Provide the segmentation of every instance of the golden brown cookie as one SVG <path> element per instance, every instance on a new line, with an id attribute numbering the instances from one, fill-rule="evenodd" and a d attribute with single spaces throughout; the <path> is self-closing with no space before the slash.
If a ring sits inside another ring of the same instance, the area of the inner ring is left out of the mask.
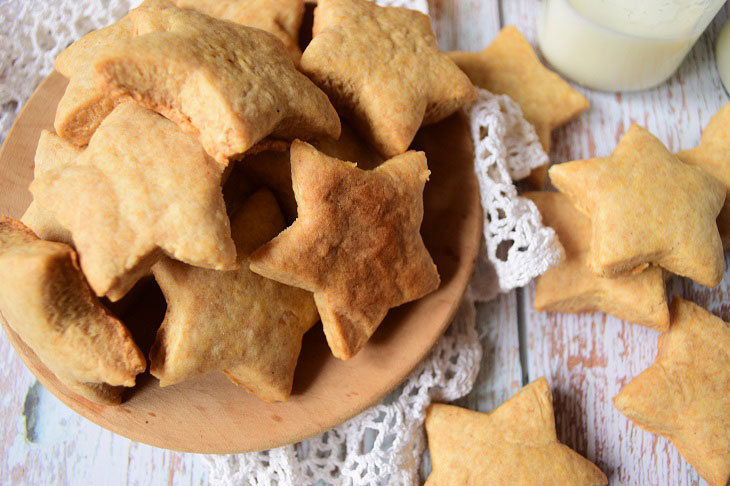
<path id="1" fill-rule="evenodd" d="M 475 89 L 463 73 L 438 49 L 428 16 L 406 8 L 381 7 L 367 0 L 320 0 L 315 11 L 313 39 L 301 57 L 301 69 L 328 94 L 339 111 L 386 157 L 391 157 L 406 151 L 421 125 L 439 121 L 476 98 Z"/>
<path id="2" fill-rule="evenodd" d="M 540 61 L 532 47 L 516 27 L 507 25 L 497 36 L 490 45 L 480 52 L 452 52 L 448 55 L 469 77 L 474 84 L 496 94 L 506 94 L 520 106 L 525 117 L 535 128 L 544 150 L 549 154 L 552 130 L 570 121 L 590 106 L 588 100 L 555 73 L 546 68 Z M 546 183 L 547 167 L 541 167 L 533 170 L 529 180 L 541 189 Z"/>
<path id="3" fill-rule="evenodd" d="M 220 185 L 223 167 L 208 156 L 193 136 L 181 132 L 175 124 L 133 102 L 127 102 L 118 106 L 102 123 L 92 137 L 87 149 L 67 165 L 48 171 L 31 184 L 30 189 L 39 205 L 53 215 L 62 226 L 70 230 L 85 274 L 95 292 L 115 301 L 122 297 L 134 284 L 165 253 L 186 263 L 217 269 L 235 269 L 235 246 L 230 237 L 230 229 Z"/>
<path id="4" fill-rule="evenodd" d="M 251 270 L 266 277 L 313 292 L 330 348 L 335 356 L 347 360 L 361 349 L 385 317 L 388 309 L 419 298 L 435 290 L 439 284 L 439 275 L 419 233 L 423 215 L 423 189 L 429 174 L 424 153 L 411 151 L 387 161 L 372 171 L 359 170 L 355 165 L 325 155 L 306 143 L 296 140 L 291 147 L 292 178 L 299 216 L 294 224 L 250 256 Z"/>
<path id="5" fill-rule="evenodd" d="M 226 165 L 230 158 L 238 158 L 266 136 L 282 139 L 329 137 L 338 138 L 340 130 L 339 119 L 327 96 L 302 74 L 298 72 L 279 40 L 265 31 L 213 18 L 195 11 L 169 6 L 142 6 L 130 12 L 129 17 L 138 36 L 109 48 L 95 63 L 96 82 L 110 95 L 129 95 L 145 106 L 159 112 L 188 132 L 197 135 L 206 151 L 221 164 Z"/>
<path id="6" fill-rule="evenodd" d="M 551 192 L 530 192 L 523 195 L 535 203 L 542 216 L 543 223 L 555 230 L 565 250 L 565 260 L 549 269 L 538 278 L 534 305 L 536 310 L 543 311 L 577 313 L 599 311 L 614 315 L 624 320 L 662 331 L 669 328 L 669 314 L 662 268 L 652 267 L 641 273 L 613 278 L 604 278 L 596 275 L 587 266 L 591 237 L 591 220 L 575 209 L 563 194 Z"/>
<path id="7" fill-rule="evenodd" d="M 426 486 L 502 485 L 541 485 L 603 486 L 609 484 L 606 476 L 592 463 L 557 440 L 551 391 L 545 378 L 540 378 L 522 389 L 512 398 L 490 413 L 482 413 L 444 404 L 432 404 L 427 411 L 425 424 L 432 463 L 432 471 L 426 481 Z"/>
<path id="8" fill-rule="evenodd" d="M 124 325 L 107 311 L 93 294 L 79 268 L 75 251 L 66 244 L 40 240 L 20 222 L 2 216 L 0 220 L 0 311 L 10 327 L 34 352 L 59 380 L 77 393 L 92 401 L 109 405 L 119 404 L 122 388 L 135 386 L 135 376 L 145 370 L 145 359 Z"/>
<path id="9" fill-rule="evenodd" d="M 248 257 L 251 252 L 274 237 L 285 228 L 284 219 L 272 194 L 263 189 L 248 199 L 232 219 L 232 233 L 236 246 L 239 269 L 225 272 L 198 268 L 167 258 L 154 265 L 153 273 L 168 302 L 167 312 L 150 355 L 151 373 L 160 379 L 161 386 L 171 385 L 204 373 L 224 370 L 230 379 L 267 401 L 285 401 L 290 394 L 303 334 L 319 319 L 312 293 L 267 279 L 251 272 L 248 267 Z"/>
<path id="10" fill-rule="evenodd" d="M 284 151 L 271 150 L 247 156 L 238 164 L 246 175 L 248 180 L 256 186 L 269 188 L 275 195 L 288 222 L 292 222 L 296 219 L 297 207 L 292 184 L 291 176 L 290 153 L 288 149 Z M 354 162 L 362 169 L 369 170 L 375 168 L 383 162 L 383 158 L 370 146 L 361 140 L 347 124 L 343 122 L 341 135 L 338 141 L 327 138 L 312 141 L 312 145 L 325 154 L 338 159 Z"/>
<path id="11" fill-rule="evenodd" d="M 730 149 L 730 103 L 728 103 L 714 115 L 703 132 L 700 145 L 694 149 L 678 152 L 677 157 L 684 162 L 701 168 L 724 184 L 727 192 L 724 205 L 717 219 L 718 228 L 723 244 L 724 249 L 730 249 L 730 197 Z"/>
<path id="12" fill-rule="evenodd" d="M 34 178 L 42 177 L 46 172 L 73 162 L 83 151 L 75 145 L 55 135 L 47 130 L 43 130 L 39 139 L 34 161 Z M 71 233 L 58 222 L 49 211 L 42 208 L 34 199 L 20 220 L 42 239 L 64 243 L 74 247 Z"/>
<path id="13" fill-rule="evenodd" d="M 641 126 L 632 125 L 609 157 L 569 162 L 550 167 L 551 182 L 569 198 L 575 207 L 591 217 L 592 233 L 589 267 L 598 275 L 610 277 L 641 270 L 649 264 L 657 264 L 673 273 L 688 277 L 703 285 L 714 286 L 722 280 L 724 264 L 722 245 L 715 220 L 724 202 L 726 190 L 723 184 L 700 169 L 683 163 L 668 151 L 662 143 Z"/>
<path id="14" fill-rule="evenodd" d="M 304 0 L 177 0 L 177 7 L 193 9 L 214 17 L 244 25 L 261 29 L 273 34 L 284 44 L 290 56 L 296 64 L 302 55 L 298 45 L 298 35 L 305 9 Z"/>
<path id="15" fill-rule="evenodd" d="M 617 409 L 642 428 L 669 438 L 681 454 L 711 486 L 726 486 L 730 480 L 730 325 L 691 302 L 675 297 L 671 307 L 671 328 L 659 337 L 657 358 L 651 366 L 621 389 L 613 401 Z"/>

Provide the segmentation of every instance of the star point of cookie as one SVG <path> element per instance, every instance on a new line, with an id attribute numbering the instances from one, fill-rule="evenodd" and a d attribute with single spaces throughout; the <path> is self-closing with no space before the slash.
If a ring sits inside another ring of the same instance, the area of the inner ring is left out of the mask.
<path id="1" fill-rule="evenodd" d="M 296 63 L 302 55 L 298 45 L 298 35 L 305 9 L 304 0 L 177 0 L 177 7 L 193 9 L 214 17 L 261 29 L 273 34 L 284 44 L 292 59 Z"/>
<path id="2" fill-rule="evenodd" d="M 134 386 L 136 375 L 144 371 L 147 363 L 125 326 L 108 312 L 93 294 L 79 268 L 75 251 L 66 244 L 41 240 L 20 222 L 4 217 L 0 217 L 0 310 L 8 325 L 58 379 L 75 392 L 92 401 L 108 405 L 118 404 L 123 387 Z"/>
<path id="3" fill-rule="evenodd" d="M 220 186 L 223 167 L 207 155 L 194 137 L 179 130 L 174 123 L 130 101 L 119 105 L 100 125 L 87 147 L 79 156 L 62 166 L 48 171 L 32 182 L 30 188 L 36 202 L 71 233 L 85 274 L 97 295 L 106 296 L 113 301 L 120 299 L 150 268 L 164 253 L 191 264 L 219 269 L 235 268 L 235 250 Z"/>
<path id="4" fill-rule="evenodd" d="M 722 245 L 715 220 L 723 205 L 726 189 L 721 182 L 696 167 L 683 163 L 668 151 L 664 145 L 644 128 L 632 125 L 609 157 L 569 162 L 550 167 L 551 182 L 572 201 L 573 205 L 591 218 L 592 234 L 589 264 L 592 270 L 600 275 L 610 277 L 640 270 L 651 264 L 656 264 L 676 274 L 688 277 L 705 286 L 715 286 L 722 280 L 724 265 Z"/>
<path id="5" fill-rule="evenodd" d="M 606 476 L 594 464 L 558 441 L 556 434 L 551 392 L 546 379 L 540 378 L 522 389 L 512 398 L 490 413 L 482 413 L 444 404 L 432 404 L 427 411 L 425 425 L 432 463 L 432 471 L 426 481 L 426 486 L 460 486 L 468 484 L 501 484 L 522 485 L 545 484 L 568 484 L 576 486 L 604 486 L 608 484 Z"/>
<path id="6" fill-rule="evenodd" d="M 701 141 L 698 147 L 676 153 L 677 157 L 684 162 L 699 167 L 720 181 L 725 185 L 727 192 L 724 205 L 717 219 L 718 229 L 725 249 L 730 249 L 730 197 L 730 149 L 730 103 L 728 103 L 715 114 L 703 131 Z"/>
<path id="7" fill-rule="evenodd" d="M 167 258 L 155 264 L 152 271 L 168 302 L 167 312 L 150 355 L 151 373 L 160 379 L 161 386 L 171 385 L 207 372 L 222 371 L 234 381 L 266 401 L 284 401 L 289 396 L 303 335 L 319 319 L 311 292 L 282 284 L 253 273 L 248 268 L 248 256 L 254 250 L 277 235 L 286 225 L 272 193 L 262 190 L 249 197 L 232 219 L 232 235 L 237 247 L 239 269 L 225 272 L 198 268 Z"/>
<path id="8" fill-rule="evenodd" d="M 656 360 L 651 366 L 622 388 L 613 401 L 617 409 L 640 427 L 669 438 L 681 454 L 711 486 L 725 486 L 730 480 L 730 325 L 693 303 L 676 297 L 671 306 L 671 325 L 668 331 L 660 335 Z"/>
<path id="9" fill-rule="evenodd" d="M 553 228 L 565 250 L 566 258 L 538 278 L 534 305 L 536 310 L 541 311 L 577 313 L 599 311 L 614 315 L 624 320 L 662 331 L 669 328 L 669 314 L 662 268 L 653 267 L 637 274 L 608 278 L 599 277 L 589 269 L 587 263 L 591 237 L 590 219 L 575 209 L 563 194 L 551 192 L 530 192 L 523 195 L 535 203 L 539 210 L 544 224 Z"/>
<path id="10" fill-rule="evenodd" d="M 475 89 L 464 74 L 437 47 L 428 17 L 418 12 L 403 8 L 381 7 L 367 0 L 320 0 L 315 13 L 313 39 L 302 55 L 301 69 L 326 91 L 340 111 L 384 156 L 389 157 L 406 152 L 421 124 L 439 121 L 476 98 Z"/>
<path id="11" fill-rule="evenodd" d="M 435 290 L 439 284 L 439 277 L 435 266 L 421 238 L 420 227 L 423 216 L 423 189 L 429 174 L 424 153 L 411 151 L 391 159 L 371 171 L 360 170 L 355 165 L 325 155 L 306 143 L 296 140 L 291 147 L 292 178 L 298 209 L 298 218 L 293 225 L 254 253 L 250 258 L 252 270 L 266 277 L 313 292 L 329 345 L 334 355 L 341 359 L 349 359 L 360 350 L 381 323 L 389 309 L 419 298 Z"/>
<path id="12" fill-rule="evenodd" d="M 266 137 L 288 139 L 327 136 L 338 138 L 340 130 L 339 118 L 325 94 L 297 70 L 279 40 L 268 32 L 213 18 L 195 11 L 169 6 L 140 6 L 128 15 L 138 36 L 109 48 L 94 64 L 96 83 L 111 96 L 128 95 L 147 108 L 157 111 L 176 123 L 184 130 L 198 136 L 202 145 L 213 158 L 225 166 L 231 158 L 238 158 Z"/>
<path id="13" fill-rule="evenodd" d="M 490 45 L 480 52 L 450 52 L 449 56 L 468 76 L 475 85 L 486 89 L 493 93 L 508 95 L 520 106 L 526 118 L 535 128 L 544 150 L 549 153 L 552 130 L 568 122 L 590 107 L 588 100 L 568 83 L 541 63 L 534 50 L 515 26 L 507 26 L 501 31 Z M 546 180 L 546 167 L 533 170 L 534 181 L 539 187 L 543 187 Z"/>

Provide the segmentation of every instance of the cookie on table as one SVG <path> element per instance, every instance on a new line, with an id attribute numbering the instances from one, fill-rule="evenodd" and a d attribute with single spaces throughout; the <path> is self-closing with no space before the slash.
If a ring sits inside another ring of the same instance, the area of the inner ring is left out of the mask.
<path id="1" fill-rule="evenodd" d="M 136 375 L 144 371 L 146 366 L 145 359 L 123 324 L 109 313 L 92 293 L 78 265 L 76 253 L 66 244 L 41 240 L 20 222 L 2 216 L 0 225 L 0 311 L 10 327 L 20 338 L 56 376 L 65 385 L 88 400 L 108 405 L 119 404 L 122 388 L 134 386 Z"/>
<path id="2" fill-rule="evenodd" d="M 532 485 L 539 484 L 585 486 L 604 486 L 608 484 L 607 477 L 591 462 L 558 441 L 556 434 L 551 391 L 545 378 L 540 378 L 522 389 L 512 398 L 490 413 L 482 413 L 444 404 L 432 404 L 427 411 L 425 425 L 432 464 L 432 471 L 426 481 L 425 486 L 502 485 Z"/>
<path id="3" fill-rule="evenodd" d="M 693 149 L 682 151 L 676 154 L 678 158 L 684 162 L 701 168 L 724 184 L 727 192 L 724 205 L 717 219 L 718 228 L 723 244 L 724 249 L 730 249 L 730 197 L 730 149 L 730 103 L 728 103 L 713 116 L 703 132 L 700 145 Z"/>
<path id="4" fill-rule="evenodd" d="M 389 309 L 419 298 L 435 290 L 439 285 L 439 275 L 419 233 L 423 215 L 423 190 L 429 175 L 425 154 L 411 151 L 391 159 L 371 171 L 359 170 L 355 165 L 325 155 L 306 143 L 296 140 L 291 146 L 291 165 L 293 186 L 298 208 L 298 218 L 293 225 L 252 254 L 250 259 L 252 271 L 271 279 L 313 292 L 329 346 L 336 358 L 347 359 L 355 355 L 365 344 L 381 323 Z"/>
<path id="5" fill-rule="evenodd" d="M 194 136 L 182 132 L 174 123 L 130 101 L 120 105 L 103 121 L 82 153 L 62 166 L 49 170 L 32 182 L 30 188 L 37 204 L 71 232 L 85 274 L 96 294 L 117 301 L 165 254 L 194 265 L 217 269 L 231 269 L 236 267 L 235 246 L 230 236 L 230 227 L 220 187 L 223 167 L 207 155 Z"/>
<path id="6" fill-rule="evenodd" d="M 289 397 L 303 334 L 319 320 L 312 293 L 273 281 L 251 272 L 248 267 L 248 257 L 251 252 L 274 237 L 285 228 L 284 219 L 272 194 L 264 189 L 250 197 L 232 218 L 232 235 L 236 245 L 239 270 L 221 271 L 198 268 L 167 258 L 155 264 L 152 271 L 167 300 L 167 312 L 150 354 L 151 373 L 160 379 L 160 386 L 172 385 L 207 372 L 222 371 L 232 380 L 266 401 L 283 401 Z"/>
<path id="7" fill-rule="evenodd" d="M 544 150 L 549 154 L 552 130 L 570 121 L 589 108 L 589 101 L 558 75 L 543 65 L 532 47 L 516 27 L 507 25 L 485 49 L 480 52 L 450 52 L 449 56 L 469 77 L 474 84 L 496 94 L 506 94 L 520 106 L 525 117 L 535 128 Z M 548 167 L 541 167 L 533 170 L 529 180 L 540 189 L 545 185 Z"/>
<path id="8" fill-rule="evenodd" d="M 339 111 L 386 158 L 406 152 L 420 126 L 441 120 L 476 98 L 476 92 L 472 84 L 447 56 L 438 50 L 429 19 L 426 15 L 409 9 L 392 7 L 381 7 L 368 0 L 320 0 L 314 14 L 313 39 L 302 55 L 301 69 L 328 94 Z"/>
<path id="9" fill-rule="evenodd" d="M 565 259 L 549 269 L 537 279 L 534 307 L 539 311 L 578 313 L 598 311 L 605 312 L 627 321 L 663 331 L 669 328 L 669 313 L 662 268 L 652 267 L 638 274 L 607 278 L 598 276 L 588 268 L 588 259 L 591 237 L 591 226 L 590 219 L 575 209 L 564 194 L 552 192 L 529 192 L 522 195 L 534 202 L 541 213 L 543 224 L 553 228 L 565 250 Z"/>
<path id="10" fill-rule="evenodd" d="M 185 131 L 196 135 L 207 152 L 223 166 L 232 158 L 238 158 L 266 137 L 291 140 L 298 137 L 308 139 L 324 136 L 338 138 L 340 131 L 339 118 L 326 95 L 305 76 L 297 71 L 281 42 L 272 35 L 261 30 L 213 18 L 195 11 L 171 6 L 143 6 L 129 12 L 129 18 L 137 36 L 110 48 L 97 58 L 94 65 L 96 82 L 110 96 L 128 95 L 149 109 L 157 111 L 176 123 Z"/>
<path id="11" fill-rule="evenodd" d="M 39 139 L 34 160 L 34 178 L 39 178 L 49 171 L 67 164 L 76 159 L 84 151 L 72 143 L 55 135 L 47 130 L 43 130 Z M 20 220 L 43 240 L 65 243 L 74 247 L 71 233 L 58 222 L 49 211 L 40 207 L 37 201 L 33 200 Z"/>
<path id="12" fill-rule="evenodd" d="M 298 37 L 305 9 L 304 0 L 177 0 L 177 7 L 193 9 L 214 17 L 244 25 L 261 29 L 273 34 L 284 44 L 292 59 L 296 64 L 302 55 L 298 45 Z"/>
<path id="13" fill-rule="evenodd" d="M 684 163 L 668 151 L 664 145 L 644 128 L 632 125 L 609 157 L 575 161 L 552 166 L 549 171 L 552 183 L 569 198 L 573 205 L 591 218 L 592 232 L 589 267 L 600 276 L 611 277 L 643 270 L 650 264 L 657 264 L 673 273 L 688 277 L 705 286 L 715 286 L 722 280 L 724 265 L 722 246 L 716 220 L 725 200 L 726 188 L 721 182 L 698 168 Z"/>
<path id="14" fill-rule="evenodd" d="M 691 302 L 675 297 L 671 307 L 671 328 L 659 337 L 655 363 L 622 388 L 613 401 L 618 410 L 643 429 L 669 438 L 681 454 L 711 486 L 726 486 L 730 480 L 730 325 Z"/>

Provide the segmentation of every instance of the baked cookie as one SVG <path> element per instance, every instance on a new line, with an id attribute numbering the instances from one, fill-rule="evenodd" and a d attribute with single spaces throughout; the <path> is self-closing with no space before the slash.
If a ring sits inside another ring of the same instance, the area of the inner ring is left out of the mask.
<path id="1" fill-rule="evenodd" d="M 700 145 L 696 148 L 679 152 L 676 156 L 684 162 L 699 167 L 723 183 L 726 189 L 726 196 L 724 205 L 717 218 L 717 225 L 723 244 L 724 249 L 730 249 L 730 197 L 730 149 L 730 102 L 713 116 L 703 132 Z"/>
<path id="2" fill-rule="evenodd" d="M 47 130 L 43 130 L 39 139 L 34 161 L 34 178 L 40 178 L 47 172 L 72 162 L 82 153 L 82 149 L 72 143 L 60 138 Z M 33 200 L 20 220 L 43 240 L 65 243 L 74 247 L 71 233 L 59 223 L 51 213 L 40 206 L 37 201 Z"/>
<path id="3" fill-rule="evenodd" d="M 213 18 L 195 11 L 171 6 L 143 6 L 129 12 L 129 16 L 137 37 L 111 47 L 95 61 L 96 83 L 112 96 L 129 95 L 146 107 L 159 112 L 179 125 L 184 131 L 197 135 L 206 151 L 221 164 L 226 165 L 231 158 L 238 158 L 267 136 L 280 139 L 329 137 L 338 138 L 340 131 L 339 118 L 325 94 L 297 70 L 278 39 L 264 31 Z"/>
<path id="4" fill-rule="evenodd" d="M 285 226 L 283 217 L 272 194 L 262 189 L 248 199 L 232 219 L 232 235 L 236 245 L 239 270 L 224 272 L 198 268 L 167 258 L 154 265 L 153 273 L 168 302 L 167 312 L 150 354 L 151 373 L 160 379 L 160 386 L 171 385 L 207 372 L 224 371 L 229 378 L 266 401 L 285 401 L 290 394 L 303 334 L 319 320 L 312 293 L 267 279 L 251 272 L 248 267 L 248 254 L 277 235 Z"/>
<path id="5" fill-rule="evenodd" d="M 123 387 L 135 386 L 135 376 L 144 371 L 146 366 L 145 359 L 124 325 L 107 311 L 93 294 L 79 268 L 75 251 L 66 244 L 41 240 L 20 222 L 1 216 L 0 226 L 0 311 L 10 327 L 62 383 L 88 400 L 108 405 L 119 404 Z"/>
<path id="6" fill-rule="evenodd" d="M 592 233 L 589 267 L 600 276 L 612 277 L 645 268 L 650 264 L 657 264 L 673 273 L 688 277 L 705 286 L 715 286 L 722 280 L 724 263 L 721 241 L 715 220 L 724 203 L 726 188 L 722 183 L 698 168 L 683 163 L 668 151 L 664 145 L 646 130 L 636 125 L 632 125 L 609 157 L 569 162 L 550 167 L 551 182 L 569 198 L 575 207 L 591 217 Z"/>
<path id="7" fill-rule="evenodd" d="M 491 413 L 482 413 L 444 404 L 432 404 L 427 411 L 425 425 L 432 464 L 432 471 L 426 481 L 425 486 L 502 485 L 537 485 L 604 486 L 608 484 L 607 478 L 595 465 L 558 441 L 556 434 L 551 392 L 546 378 L 540 378 L 522 389 L 513 397 Z"/>
<path id="8" fill-rule="evenodd" d="M 290 153 L 288 149 L 284 151 L 271 150 L 252 155 L 248 155 L 238 164 L 246 175 L 248 180 L 256 186 L 268 188 L 274 193 L 288 223 L 294 222 L 297 215 L 297 206 L 292 186 L 290 157 Z M 327 138 L 312 141 L 312 145 L 325 154 L 338 159 L 355 162 L 359 168 L 367 170 L 375 168 L 383 162 L 383 158 L 371 147 L 362 141 L 347 124 L 343 122 L 341 135 L 338 141 Z"/>
<path id="9" fill-rule="evenodd" d="M 535 128 L 545 152 L 550 153 L 551 131 L 568 122 L 590 107 L 588 100 L 559 76 L 544 66 L 529 43 L 515 26 L 506 26 L 497 36 L 490 45 L 480 52 L 450 52 L 449 56 L 469 77 L 474 84 L 496 94 L 504 94 L 510 96 L 521 108 L 525 117 Z M 534 169 L 529 181 L 539 188 L 545 187 L 548 166 Z"/>
<path id="10" fill-rule="evenodd" d="M 291 146 L 291 164 L 293 185 L 298 209 L 298 218 L 293 225 L 251 255 L 251 270 L 268 278 L 313 292 L 329 345 L 334 355 L 341 359 L 349 359 L 361 349 L 385 317 L 388 309 L 419 298 L 435 290 L 439 284 L 439 275 L 419 233 L 423 215 L 423 189 L 429 174 L 424 153 L 411 151 L 387 161 L 372 171 L 359 170 L 355 165 L 325 155 L 306 143 L 296 140 Z"/>
<path id="11" fill-rule="evenodd" d="M 293 62 L 298 63 L 301 53 L 298 44 L 298 35 L 305 9 L 304 0 L 177 0 L 177 7 L 193 9 L 217 18 L 264 30 L 273 34 L 284 44 Z"/>
<path id="12" fill-rule="evenodd" d="M 596 275 L 589 269 L 587 264 L 591 238 L 591 220 L 575 209 L 563 194 L 552 192 L 530 192 L 522 195 L 535 202 L 542 216 L 543 223 L 555 230 L 565 250 L 565 260 L 547 270 L 537 281 L 534 306 L 536 310 L 543 311 L 577 313 L 599 311 L 608 313 L 627 321 L 663 331 L 669 328 L 669 315 L 662 268 L 652 267 L 641 273 L 613 278 L 604 278 Z"/>
<path id="13" fill-rule="evenodd" d="M 127 102 L 118 106 L 101 124 L 83 153 L 63 166 L 48 171 L 32 182 L 30 189 L 40 207 L 50 212 L 62 226 L 70 230 L 85 274 L 96 294 L 115 301 L 122 297 L 150 268 L 164 253 L 190 264 L 218 269 L 236 268 L 235 251 L 220 185 L 223 167 L 208 156 L 193 136 L 181 132 L 175 124 L 133 102 Z"/>
<path id="14" fill-rule="evenodd" d="M 386 157 L 392 157 L 407 150 L 420 126 L 441 120 L 476 98 L 476 92 L 470 81 L 437 47 L 429 19 L 426 15 L 409 9 L 392 7 L 381 7 L 367 0 L 320 0 L 314 15 L 313 39 L 302 55 L 301 69 L 328 94 L 339 111 Z"/>
<path id="15" fill-rule="evenodd" d="M 622 388 L 613 401 L 617 409 L 642 428 L 669 438 L 681 454 L 711 486 L 726 486 L 730 480 L 730 325 L 693 303 L 676 297 L 671 306 L 671 328 L 659 337 L 655 363 Z"/>

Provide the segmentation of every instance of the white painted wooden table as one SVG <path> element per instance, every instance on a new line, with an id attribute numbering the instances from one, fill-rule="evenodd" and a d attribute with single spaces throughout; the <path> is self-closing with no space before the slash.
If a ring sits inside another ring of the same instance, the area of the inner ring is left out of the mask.
<path id="1" fill-rule="evenodd" d="M 609 476 L 611 485 L 688 485 L 705 484 L 668 441 L 637 429 L 614 409 L 611 400 L 620 387 L 650 365 L 655 355 L 657 332 L 601 314 L 575 316 L 538 313 L 533 310 L 534 285 L 504 295 L 478 308 L 478 324 L 485 352 L 475 390 L 457 404 L 482 411 L 490 411 L 528 382 L 546 375 L 554 390 L 558 438 L 596 463 Z M 2 334 L 0 338 L 0 484 L 142 485 L 207 483 L 207 469 L 199 456 L 157 449 L 119 437 L 74 414 L 35 382 Z M 655 134 L 673 151 L 696 146 L 703 126 L 728 99 L 715 68 L 713 43 L 728 14 L 726 6 L 671 80 L 658 88 L 638 93 L 618 95 L 581 90 L 591 101 L 591 109 L 577 120 L 553 133 L 552 163 L 609 154 L 630 123 L 639 122 Z M 434 26 L 441 49 L 480 50 L 493 39 L 502 25 L 515 24 L 534 45 L 539 0 L 429 0 Z M 679 293 L 730 321 L 730 278 L 727 273 L 722 285 L 710 290 L 677 277 L 669 283 L 670 294 Z"/>

